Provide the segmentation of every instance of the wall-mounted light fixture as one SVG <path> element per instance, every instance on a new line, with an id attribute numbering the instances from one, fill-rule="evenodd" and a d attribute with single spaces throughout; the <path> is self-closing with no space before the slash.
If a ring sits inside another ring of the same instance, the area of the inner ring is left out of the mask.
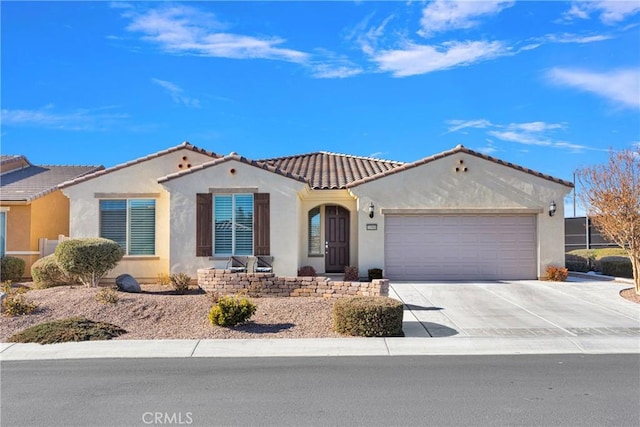
<path id="1" fill-rule="evenodd" d="M 552 217 L 555 215 L 557 208 L 555 201 L 552 201 L 549 206 L 549 216 Z"/>
<path id="2" fill-rule="evenodd" d="M 374 217 L 374 211 L 375 207 L 373 203 L 374 202 L 370 202 L 369 206 L 368 207 L 369 217 L 372 218 Z"/>

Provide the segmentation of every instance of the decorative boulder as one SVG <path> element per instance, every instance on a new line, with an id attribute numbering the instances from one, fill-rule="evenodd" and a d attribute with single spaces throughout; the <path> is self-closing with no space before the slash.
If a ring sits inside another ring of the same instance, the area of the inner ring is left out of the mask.
<path id="1" fill-rule="evenodd" d="M 139 284 L 134 277 L 128 274 L 121 274 L 116 279 L 116 284 L 119 290 L 124 292 L 135 293 L 141 293 L 141 288 Z"/>

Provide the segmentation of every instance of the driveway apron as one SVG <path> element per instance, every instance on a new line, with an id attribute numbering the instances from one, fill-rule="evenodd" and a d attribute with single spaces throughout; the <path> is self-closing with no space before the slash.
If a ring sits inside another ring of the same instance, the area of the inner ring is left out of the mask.
<path id="1" fill-rule="evenodd" d="M 629 336 L 640 336 L 640 305 L 625 300 L 618 295 L 620 290 L 632 286 L 624 283 L 584 281 L 564 282 L 510 281 L 506 282 L 429 282 L 417 283 L 401 282 L 391 283 L 390 296 L 401 300 L 405 305 L 403 329 L 406 337 L 528 337 Z"/>

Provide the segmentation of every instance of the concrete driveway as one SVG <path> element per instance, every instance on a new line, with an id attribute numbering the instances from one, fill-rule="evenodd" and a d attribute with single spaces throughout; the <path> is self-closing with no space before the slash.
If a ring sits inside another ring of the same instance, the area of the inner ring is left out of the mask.
<path id="1" fill-rule="evenodd" d="M 512 338 L 535 337 L 568 337 L 597 336 L 640 337 L 640 304 L 630 302 L 619 296 L 619 290 L 634 286 L 625 283 L 596 281 L 571 277 L 569 282 L 518 281 L 498 282 L 457 282 L 391 283 L 389 295 L 404 302 L 405 306 L 403 329 L 406 337 L 437 337 L 466 338 L 491 337 Z"/>

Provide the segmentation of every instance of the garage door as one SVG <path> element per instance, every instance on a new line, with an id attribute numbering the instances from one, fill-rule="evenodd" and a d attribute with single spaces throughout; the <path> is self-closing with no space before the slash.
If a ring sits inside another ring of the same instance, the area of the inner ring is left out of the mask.
<path id="1" fill-rule="evenodd" d="M 393 280 L 483 280 L 536 279 L 536 220 L 534 215 L 469 215 L 423 216 L 385 215 L 385 276 Z"/>

